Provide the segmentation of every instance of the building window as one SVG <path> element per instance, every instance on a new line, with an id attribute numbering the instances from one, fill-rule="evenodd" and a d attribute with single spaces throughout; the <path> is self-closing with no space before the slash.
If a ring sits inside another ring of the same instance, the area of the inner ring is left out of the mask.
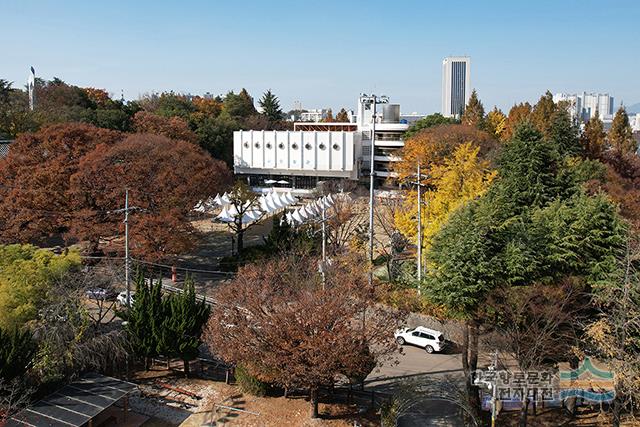
<path id="1" fill-rule="evenodd" d="M 337 144 L 333 144 L 332 148 L 335 150 L 339 150 L 340 148 L 341 147 Z"/>
<path id="2" fill-rule="evenodd" d="M 325 144 L 321 143 L 320 145 L 319 143 L 319 149 L 321 150 L 325 150 L 326 148 Z"/>
<path id="3" fill-rule="evenodd" d="M 265 146 L 267 149 L 271 149 L 272 148 L 272 144 L 270 143 L 266 143 Z"/>
<path id="4" fill-rule="evenodd" d="M 311 144 L 307 143 L 306 145 L 305 143 L 305 149 L 310 150 L 311 150 L 312 147 Z"/>
<path id="5" fill-rule="evenodd" d="M 245 148 L 249 148 L 249 146 L 250 146 L 248 142 L 245 142 L 244 145 Z"/>
<path id="6" fill-rule="evenodd" d="M 278 146 L 278 148 L 282 149 L 286 148 L 285 147 L 284 143 L 279 143 Z"/>
<path id="7" fill-rule="evenodd" d="M 254 144 L 255 148 L 260 148 L 260 144 L 257 142 Z"/>
<path id="8" fill-rule="evenodd" d="M 298 149 L 298 145 L 295 143 L 294 142 L 291 146 L 292 149 L 296 150 Z"/>

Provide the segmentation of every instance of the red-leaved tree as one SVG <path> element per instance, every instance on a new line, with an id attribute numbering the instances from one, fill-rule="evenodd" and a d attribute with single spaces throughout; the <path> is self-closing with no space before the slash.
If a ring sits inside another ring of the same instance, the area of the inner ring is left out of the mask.
<path id="1" fill-rule="evenodd" d="M 369 374 L 379 360 L 388 356 L 395 348 L 393 332 L 399 321 L 399 314 L 384 309 L 375 303 L 373 289 L 368 283 L 364 268 L 366 261 L 347 256 L 335 260 L 326 273 L 326 282 L 323 287 L 315 257 L 287 255 L 263 264 L 253 264 L 242 268 L 234 280 L 221 288 L 216 296 L 217 305 L 211 316 L 205 336 L 205 341 L 213 352 L 229 362 L 239 364 L 260 380 L 276 384 L 288 389 L 307 389 L 310 393 L 314 418 L 318 416 L 318 391 L 321 386 L 332 386 L 340 376 L 359 382 Z"/>

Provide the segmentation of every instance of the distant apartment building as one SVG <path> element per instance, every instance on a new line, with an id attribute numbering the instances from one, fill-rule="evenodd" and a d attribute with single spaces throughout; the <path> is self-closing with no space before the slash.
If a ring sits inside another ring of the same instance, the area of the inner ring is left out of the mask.
<path id="1" fill-rule="evenodd" d="M 327 117 L 329 109 L 310 109 L 300 113 L 300 121 L 305 122 L 320 122 Z"/>
<path id="2" fill-rule="evenodd" d="M 468 99 L 471 94 L 470 69 L 470 58 L 462 56 L 460 57 L 448 57 L 443 60 L 442 71 L 442 115 L 446 117 L 460 117 L 464 111 Z"/>
<path id="3" fill-rule="evenodd" d="M 261 131 L 250 130 L 234 132 L 234 172 L 238 175 L 246 177 L 250 185 L 259 187 L 268 185 L 267 182 L 278 182 L 293 188 L 314 188 L 319 181 L 342 179 L 357 180 L 368 177 L 370 169 L 371 143 L 373 124 L 372 110 L 367 108 L 362 98 L 359 97 L 357 115 L 353 117 L 353 122 L 339 122 L 323 123 L 310 120 L 295 123 L 293 131 Z M 400 161 L 395 151 L 404 146 L 402 136 L 410 125 L 400 122 L 400 106 L 396 104 L 379 105 L 375 120 L 374 170 L 379 184 L 394 176 L 390 163 Z"/>
<path id="4" fill-rule="evenodd" d="M 629 114 L 629 120 L 631 127 L 634 132 L 640 132 L 640 113 L 632 113 L 634 114 Z"/>
<path id="5" fill-rule="evenodd" d="M 578 94 L 556 93 L 553 98 L 555 103 L 562 101 L 569 103 L 569 110 L 573 118 L 576 118 L 581 121 L 585 122 L 594 117 L 597 111 L 600 118 L 604 121 L 610 120 L 614 113 L 614 98 L 608 94 L 600 94 L 583 92 Z"/>

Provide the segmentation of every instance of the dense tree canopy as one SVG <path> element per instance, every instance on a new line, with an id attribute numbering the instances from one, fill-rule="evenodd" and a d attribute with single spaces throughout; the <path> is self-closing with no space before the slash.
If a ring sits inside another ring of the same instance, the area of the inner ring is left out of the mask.
<path id="1" fill-rule="evenodd" d="M 9 331 L 22 327 L 27 322 L 36 319 L 56 281 L 71 269 L 77 267 L 81 260 L 77 253 L 71 252 L 56 256 L 53 252 L 28 245 L 15 245 L 0 245 L 0 328 Z"/>
<path id="2" fill-rule="evenodd" d="M 619 151 L 624 152 L 636 153 L 638 149 L 638 144 L 634 138 L 626 111 L 622 106 L 617 111 L 608 134 L 608 141 L 611 147 Z"/>
<path id="3" fill-rule="evenodd" d="M 484 107 L 482 103 L 478 97 L 475 88 L 472 92 L 461 118 L 461 122 L 466 125 L 474 126 L 480 129 L 484 129 L 485 125 L 485 114 Z"/>
<path id="4" fill-rule="evenodd" d="M 403 181 L 415 175 L 418 162 L 422 165 L 422 170 L 425 175 L 429 176 L 433 167 L 443 164 L 444 160 L 452 155 L 458 146 L 465 143 L 470 143 L 480 148 L 478 155 L 483 159 L 491 159 L 495 154 L 497 147 L 497 143 L 491 135 L 472 126 L 464 125 L 439 125 L 422 130 L 405 141 L 405 145 L 401 151 L 402 160 L 393 164 L 393 168 L 399 175 L 399 179 Z M 428 179 L 424 184 L 429 184 Z"/>
<path id="5" fill-rule="evenodd" d="M 41 242 L 49 236 L 64 236 L 71 239 L 86 239 L 95 251 L 101 238 L 113 238 L 120 233 L 122 217 L 109 212 L 123 207 L 125 187 L 131 190 L 131 203 L 147 210 L 131 216 L 132 238 L 136 239 L 131 250 L 139 255 L 158 258 L 179 252 L 193 242 L 193 231 L 186 220 L 186 215 L 197 202 L 222 189 L 230 180 L 230 174 L 224 164 L 211 158 L 194 144 L 152 135 L 132 135 L 126 138 L 121 133 L 79 124 L 52 126 L 34 134 L 24 134 L 15 141 L 9 156 L 0 164 L 0 196 L 4 202 L 0 206 L 0 238 L 5 242 L 28 241 Z"/>
<path id="6" fill-rule="evenodd" d="M 280 106 L 279 99 L 269 90 L 264 93 L 262 98 L 259 100 L 259 104 L 262 109 L 262 114 L 267 117 L 270 122 L 276 122 L 282 119 L 284 114 Z"/>
<path id="7" fill-rule="evenodd" d="M 404 135 L 404 139 L 408 140 L 422 130 L 426 129 L 440 125 L 449 124 L 456 124 L 460 122 L 454 118 L 448 118 L 439 113 L 435 113 L 418 120 L 410 126 L 407 130 Z"/>

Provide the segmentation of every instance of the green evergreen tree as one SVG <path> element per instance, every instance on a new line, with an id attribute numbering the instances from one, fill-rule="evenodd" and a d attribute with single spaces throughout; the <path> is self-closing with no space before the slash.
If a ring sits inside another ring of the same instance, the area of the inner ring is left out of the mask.
<path id="1" fill-rule="evenodd" d="M 131 306 L 128 311 L 123 314 L 127 321 L 126 329 L 135 354 L 145 359 L 145 369 L 149 368 L 150 358 L 158 355 L 159 339 L 163 315 L 163 304 L 161 292 L 162 283 L 159 279 L 155 284 L 152 280 L 147 285 L 143 274 L 139 273 L 136 277 L 136 292 Z"/>
<path id="2" fill-rule="evenodd" d="M 163 320 L 161 324 L 159 346 L 167 357 L 177 357 L 183 360 L 185 377 L 189 377 L 189 362 L 198 357 L 202 331 L 209 317 L 210 310 L 203 298 L 198 301 L 195 292 L 195 288 L 193 280 L 189 278 L 185 281 L 183 291 L 178 294 L 173 294 L 166 298 L 163 304 Z"/>
<path id="3" fill-rule="evenodd" d="M 284 114 L 280 106 L 278 98 L 269 90 L 264 93 L 263 97 L 259 100 L 259 104 L 262 109 L 262 114 L 265 115 L 270 122 L 276 122 L 282 120 Z"/>
<path id="4" fill-rule="evenodd" d="M 555 145 L 558 152 L 561 156 L 571 156 L 580 154 L 582 150 L 579 139 L 579 131 L 577 125 L 571 118 L 570 114 L 566 108 L 559 108 L 553 113 L 551 124 L 549 131 L 549 140 Z"/>
<path id="5" fill-rule="evenodd" d="M 244 88 L 237 95 L 232 91 L 228 93 L 225 97 L 223 105 L 223 110 L 227 112 L 232 117 L 240 117 L 245 118 L 257 114 L 253 101 L 253 99 Z"/>
<path id="6" fill-rule="evenodd" d="M 452 117 L 445 117 L 439 113 L 434 113 L 416 121 L 408 128 L 404 135 L 404 140 L 408 139 L 422 130 L 441 125 L 446 124 L 456 124 L 460 122 Z"/>
<path id="7" fill-rule="evenodd" d="M 638 145 L 633 136 L 632 129 L 630 125 L 628 116 L 625 109 L 621 106 L 618 110 L 613 120 L 611 128 L 608 135 L 608 140 L 611 147 L 625 153 L 635 153 L 638 149 Z"/>
<path id="8" fill-rule="evenodd" d="M 477 127 L 480 129 L 484 129 L 485 113 L 484 108 L 482 102 L 478 98 L 476 90 L 474 89 L 470 97 L 463 114 L 461 118 L 462 123 L 465 124 Z"/>
<path id="9" fill-rule="evenodd" d="M 596 159 L 600 158 L 605 149 L 606 137 L 603 123 L 600 119 L 597 110 L 595 116 L 589 119 L 585 125 L 584 131 L 580 137 L 580 141 L 585 155 L 592 159 Z"/>
<path id="10" fill-rule="evenodd" d="M 0 382 L 8 383 L 15 378 L 23 375 L 28 369 L 37 350 L 37 346 L 33 340 L 31 332 L 26 329 L 22 330 L 15 328 L 11 331 L 5 331 L 0 328 Z"/>

